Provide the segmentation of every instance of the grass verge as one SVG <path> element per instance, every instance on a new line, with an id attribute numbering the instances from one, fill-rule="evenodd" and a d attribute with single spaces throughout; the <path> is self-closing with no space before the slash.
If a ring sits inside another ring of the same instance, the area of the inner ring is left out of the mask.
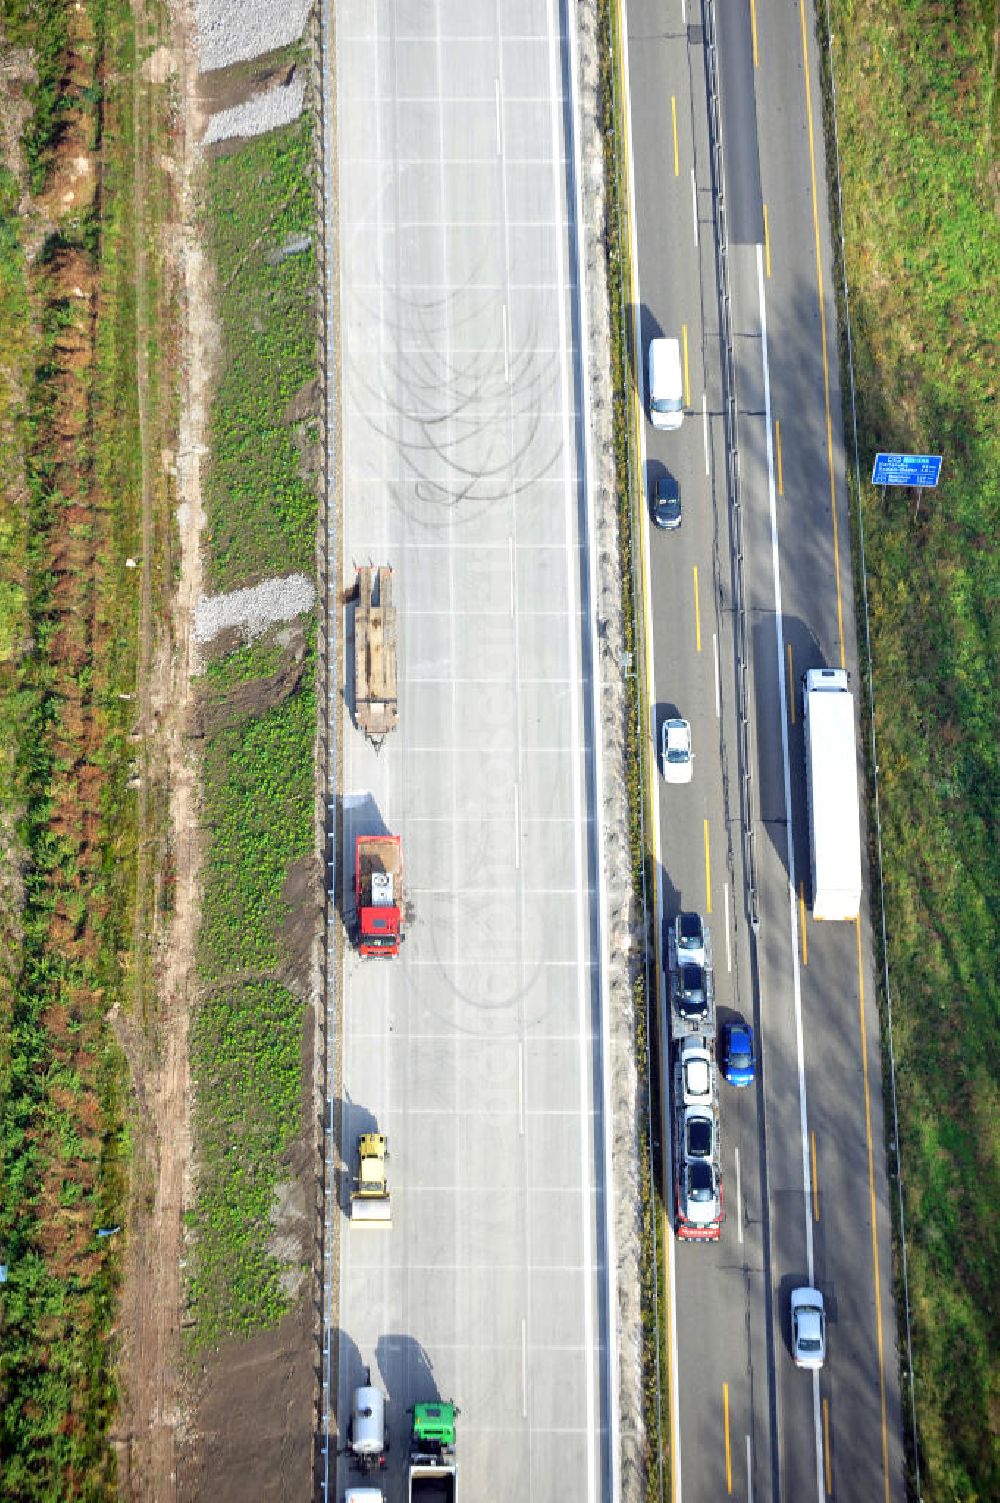
<path id="1" fill-rule="evenodd" d="M 855 499 L 865 526 L 889 962 L 891 982 L 922 1491 L 926 1500 L 1000 1497 L 1000 1322 L 994 1289 L 1000 1260 L 1000 1046 L 997 956 L 1000 952 L 1000 567 L 996 543 L 1000 514 L 1000 420 L 996 361 L 1000 342 L 1000 227 L 998 223 L 996 139 L 990 133 L 996 19 L 979 6 L 876 5 L 872 0 L 831 0 L 847 271 L 850 293 L 862 491 Z M 919 499 L 904 491 L 877 492 L 865 481 L 875 449 L 943 453 L 942 485 Z M 907 1436 L 911 1484 L 915 1479 L 913 1446 Z"/>
<path id="2" fill-rule="evenodd" d="M 314 797 L 315 675 L 312 623 L 296 624 L 211 659 L 202 678 L 204 827 L 206 843 L 197 963 L 203 989 L 190 1034 L 198 1188 L 188 1224 L 190 1341 L 195 1352 L 228 1335 L 246 1336 L 275 1323 L 297 1298 L 302 1264 L 281 1229 L 278 1207 L 296 1141 L 302 1133 L 302 1043 L 307 990 L 289 933 L 293 918 L 288 878 L 315 853 Z M 257 582 L 273 573 L 314 572 L 318 504 L 312 468 L 320 429 L 311 384 L 317 373 L 310 129 L 306 120 L 217 155 L 207 168 L 204 222 L 216 272 L 223 352 L 210 421 L 212 457 L 207 486 L 207 575 L 214 588 L 227 590 Z"/>

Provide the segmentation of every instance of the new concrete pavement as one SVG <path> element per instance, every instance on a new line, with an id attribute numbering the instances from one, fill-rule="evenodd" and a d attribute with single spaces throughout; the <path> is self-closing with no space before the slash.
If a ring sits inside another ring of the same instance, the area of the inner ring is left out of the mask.
<path id="1" fill-rule="evenodd" d="M 589 500 L 584 480 L 569 49 L 562 6 L 525 0 L 342 0 L 336 11 L 341 288 L 343 550 L 345 591 L 359 561 L 391 564 L 399 627 L 400 724 L 377 757 L 345 716 L 342 847 L 348 859 L 357 833 L 384 828 L 403 837 L 408 935 L 397 960 L 345 959 L 342 1130 L 346 1154 L 368 1127 L 389 1134 L 392 1230 L 342 1232 L 338 1417 L 343 1428 L 364 1369 L 388 1393 L 391 1445 L 386 1497 L 403 1497 L 408 1405 L 439 1396 L 459 1403 L 458 1460 L 462 1498 L 602 1499 L 614 1496 L 613 1340 L 608 1337 L 601 1011 L 602 923 L 597 861 L 587 553 Z M 347 858 L 339 897 L 348 926 L 354 917 Z M 343 1461 L 336 1481 L 340 1497 L 350 1474 Z"/>

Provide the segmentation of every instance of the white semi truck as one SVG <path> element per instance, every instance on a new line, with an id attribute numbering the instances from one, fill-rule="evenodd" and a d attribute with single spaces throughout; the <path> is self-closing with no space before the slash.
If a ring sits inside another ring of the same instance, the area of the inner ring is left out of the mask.
<path id="1" fill-rule="evenodd" d="M 807 791 L 809 811 L 810 849 L 813 918 L 820 920 L 853 920 L 859 916 L 862 890 L 859 799 L 853 698 L 847 673 L 841 669 L 809 669 L 803 676 L 803 713 Z"/>

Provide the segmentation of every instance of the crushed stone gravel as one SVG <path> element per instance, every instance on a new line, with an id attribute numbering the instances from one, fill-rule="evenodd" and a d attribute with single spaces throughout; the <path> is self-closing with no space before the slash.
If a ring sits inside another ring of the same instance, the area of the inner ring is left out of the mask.
<path id="1" fill-rule="evenodd" d="M 196 0 L 196 11 L 201 71 L 208 72 L 282 48 L 300 39 L 304 30 L 310 7 L 310 0 L 215 0 Z"/>
<path id="2" fill-rule="evenodd" d="M 195 613 L 194 639 L 201 645 L 209 643 L 224 629 L 238 629 L 249 641 L 260 635 L 275 623 L 291 620 L 311 609 L 315 600 L 315 585 L 306 575 L 297 574 L 285 577 L 268 579 L 255 586 L 199 599 Z"/>
<path id="3" fill-rule="evenodd" d="M 305 79 L 295 75 L 288 84 L 269 89 L 235 107 L 219 111 L 211 117 L 202 142 L 206 145 L 233 138 L 246 138 L 261 135 L 290 123 L 302 112 L 305 96 Z"/>

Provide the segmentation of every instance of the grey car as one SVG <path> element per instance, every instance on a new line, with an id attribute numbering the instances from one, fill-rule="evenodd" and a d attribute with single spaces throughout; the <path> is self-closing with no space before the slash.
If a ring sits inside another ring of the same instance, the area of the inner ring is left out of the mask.
<path id="1" fill-rule="evenodd" d="M 666 530 L 677 530 L 681 525 L 682 515 L 679 483 L 671 474 L 666 474 L 656 479 L 651 506 L 652 520 L 658 528 Z"/>

